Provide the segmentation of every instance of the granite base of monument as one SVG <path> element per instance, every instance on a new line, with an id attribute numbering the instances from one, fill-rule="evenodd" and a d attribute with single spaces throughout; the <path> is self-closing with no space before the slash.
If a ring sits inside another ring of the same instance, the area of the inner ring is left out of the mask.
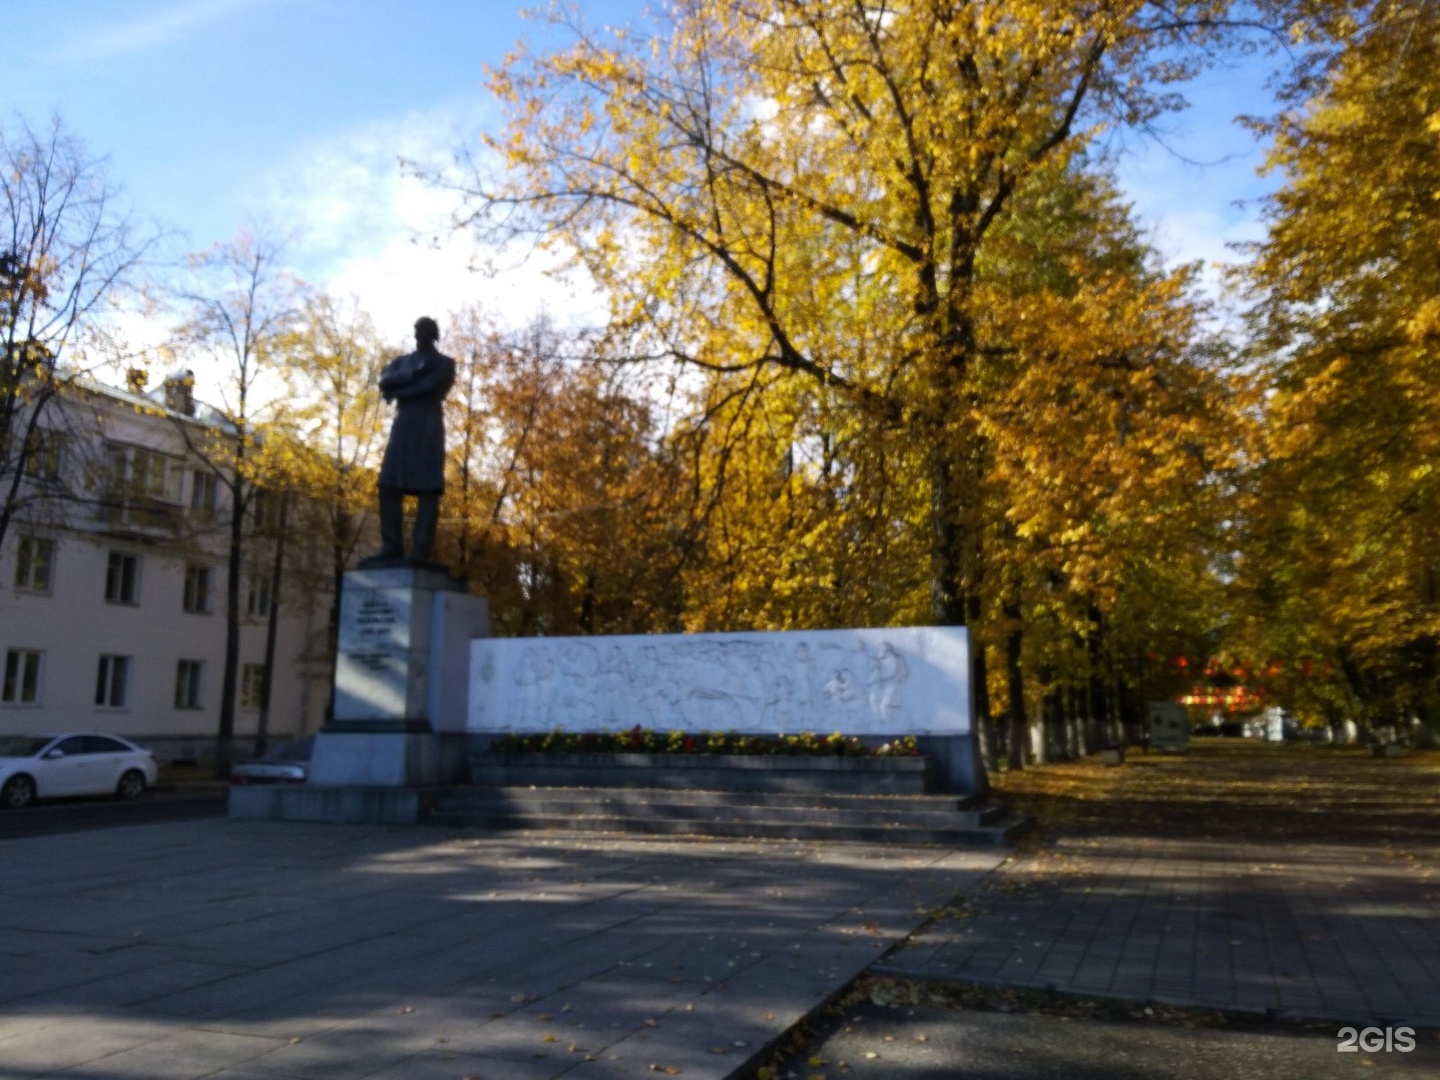
<path id="1" fill-rule="evenodd" d="M 303 785 L 256 785 L 232 787 L 229 793 L 228 816 L 234 819 L 357 824 L 403 825 L 416 823 L 450 789 L 443 787 L 365 787 L 354 785 L 335 787 L 315 787 Z"/>
<path id="2" fill-rule="evenodd" d="M 989 789 L 985 771 L 982 767 L 975 739 L 971 734 L 918 736 L 916 741 L 919 751 L 928 758 L 932 765 L 935 791 L 976 796 L 985 795 Z"/>
<path id="3" fill-rule="evenodd" d="M 466 742 L 464 737 L 433 732 L 323 731 L 317 735 L 308 785 L 316 787 L 351 785 L 382 787 L 414 787 L 457 782 L 464 779 L 466 768 Z"/>
<path id="4" fill-rule="evenodd" d="M 469 642 L 488 633 L 488 606 L 483 599 L 465 594 L 464 583 L 434 565 L 409 564 L 361 569 L 345 574 L 341 596 L 333 719 L 316 736 L 309 779 L 304 789 L 231 796 L 231 816 L 291 820 L 396 823 L 414 820 L 424 807 L 423 792 L 465 780 L 468 768 L 465 701 L 468 690 Z"/>

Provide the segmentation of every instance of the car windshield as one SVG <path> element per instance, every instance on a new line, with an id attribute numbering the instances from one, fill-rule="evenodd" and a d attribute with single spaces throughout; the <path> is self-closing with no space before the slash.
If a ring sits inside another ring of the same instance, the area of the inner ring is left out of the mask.
<path id="1" fill-rule="evenodd" d="M 309 761 L 312 755 L 313 739 L 304 739 L 282 744 L 266 755 L 265 760 L 284 761 Z"/>
<path id="2" fill-rule="evenodd" d="M 0 757 L 28 757 L 36 754 L 52 740 L 47 737 L 0 736 Z"/>

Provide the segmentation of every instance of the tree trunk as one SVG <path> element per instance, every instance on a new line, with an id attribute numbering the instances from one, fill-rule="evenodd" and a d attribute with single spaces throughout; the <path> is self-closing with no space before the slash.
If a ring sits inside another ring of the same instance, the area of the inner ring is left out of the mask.
<path id="1" fill-rule="evenodd" d="M 270 604 L 267 616 L 267 626 L 264 656 L 260 704 L 254 752 L 257 757 L 263 756 L 268 750 L 268 733 L 274 676 L 275 656 L 284 561 L 289 495 L 288 489 L 281 496 L 270 589 Z"/>
<path id="2" fill-rule="evenodd" d="M 1065 743 L 1066 751 L 1072 761 L 1087 756 L 1088 751 L 1079 719 L 1077 697 L 1073 686 L 1067 685 L 1062 692 L 1063 721 L 1065 730 Z"/>
<path id="3" fill-rule="evenodd" d="M 578 615 L 577 630 L 582 635 L 589 635 L 594 633 L 596 597 L 596 585 L 594 572 L 588 570 L 583 573 L 582 580 L 582 596 L 581 605 Z"/>
<path id="4" fill-rule="evenodd" d="M 328 614 L 327 637 L 327 656 L 329 671 L 327 701 L 324 717 L 325 725 L 334 719 L 336 671 L 338 660 L 338 634 L 341 603 L 347 559 L 353 527 L 352 517 L 342 506 L 343 493 L 337 492 L 333 518 L 334 526 L 331 551 L 332 559 L 331 569 L 333 585 L 333 601 Z"/>
<path id="5" fill-rule="evenodd" d="M 980 597 L 972 595 L 967 599 L 965 608 L 970 621 L 970 648 L 972 691 L 975 713 L 972 721 L 977 750 L 977 757 L 985 774 L 996 769 L 996 753 L 991 728 L 988 688 L 988 668 L 984 647 L 976 640 L 974 627 L 978 622 L 982 610 Z"/>
<path id="6" fill-rule="evenodd" d="M 1086 639 L 1087 655 L 1087 713 L 1088 741 L 1092 749 L 1116 745 L 1110 727 L 1111 704 L 1107 691 L 1107 682 L 1104 676 L 1103 620 L 1099 609 L 1092 604 L 1088 611 L 1090 629 Z"/>
<path id="7" fill-rule="evenodd" d="M 1027 755 L 1028 729 L 1025 704 L 1023 673 L 1021 667 L 1023 632 L 1019 603 L 1012 601 L 1004 605 L 1003 612 L 1008 629 L 1006 638 L 1005 657 L 1008 700 L 1008 747 L 1007 764 L 1010 771 L 1024 770 Z"/>
<path id="8" fill-rule="evenodd" d="M 930 584 L 932 622 L 939 627 L 965 627 L 969 629 L 970 676 L 975 714 L 972 720 L 978 766 L 977 787 L 982 790 L 988 786 L 987 773 L 995 768 L 993 741 L 989 727 L 989 706 L 985 650 L 975 638 L 983 610 L 976 584 L 978 573 L 967 575 L 962 552 L 963 537 L 953 462 L 941 432 L 937 430 L 932 437 L 930 452 L 931 514 Z"/>
<path id="9" fill-rule="evenodd" d="M 1126 729 L 1121 685 L 1117 675 L 1112 670 L 1107 677 L 1107 698 L 1110 706 L 1109 721 L 1109 736 L 1111 744 L 1119 746 L 1126 744 Z"/>
<path id="10" fill-rule="evenodd" d="M 245 483 L 237 465 L 231 489 L 232 505 L 229 526 L 229 545 L 227 563 L 225 644 L 215 763 L 216 779 L 228 779 L 233 757 L 233 748 L 240 641 L 240 599 L 244 546 Z"/>
<path id="11" fill-rule="evenodd" d="M 1041 674 L 1042 683 L 1046 688 L 1042 697 L 1040 726 L 1041 734 L 1041 755 L 1036 761 L 1067 760 L 1070 756 L 1067 742 L 1061 695 L 1057 688 L 1052 685 L 1053 672 L 1048 671 Z"/>

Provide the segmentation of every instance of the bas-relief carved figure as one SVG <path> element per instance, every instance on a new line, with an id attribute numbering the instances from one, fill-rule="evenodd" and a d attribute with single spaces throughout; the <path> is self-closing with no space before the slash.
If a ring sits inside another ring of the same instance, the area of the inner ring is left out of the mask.
<path id="1" fill-rule="evenodd" d="M 614 730 L 636 724 L 659 728 L 680 726 L 703 730 L 791 731 L 818 726 L 843 729 L 873 721 L 897 730 L 903 718 L 903 687 L 911 675 L 903 657 L 886 641 L 871 649 L 862 640 L 849 649 L 829 643 L 814 649 L 802 642 L 791 648 L 785 643 L 713 640 L 669 642 L 639 646 L 632 658 L 616 643 L 605 652 L 586 641 L 527 642 L 511 676 L 517 692 L 513 715 L 502 719 L 517 730 L 541 730 L 557 726 L 582 729 L 593 724 Z M 482 681 L 492 680 L 494 667 L 481 668 Z M 817 715 L 816 701 L 824 702 L 824 712 Z"/>
<path id="2" fill-rule="evenodd" d="M 909 670 L 904 660 L 889 642 L 882 642 L 878 647 L 876 655 L 870 662 L 870 704 L 876 715 L 888 722 L 898 720 L 903 703 L 902 687 L 909 677 Z"/>
<path id="3" fill-rule="evenodd" d="M 438 520 L 439 500 L 444 488 L 444 444 L 443 401 L 455 381 L 455 360 L 438 351 L 439 329 L 434 319 L 422 316 L 414 325 L 416 351 L 390 361 L 379 376 L 379 387 L 385 402 L 395 402 L 396 410 L 379 475 L 379 504 L 382 547 L 378 554 L 362 561 L 361 567 L 382 567 L 406 560 L 403 538 L 403 496 L 416 495 L 418 504 L 409 557 L 410 562 L 427 562 L 432 552 Z"/>
<path id="4" fill-rule="evenodd" d="M 553 673 L 553 667 L 547 650 L 534 646 L 527 646 L 514 679 L 520 689 L 519 700 L 519 713 L 516 718 L 517 725 L 527 728 L 542 726 L 548 722 L 548 704 L 546 692 Z"/>

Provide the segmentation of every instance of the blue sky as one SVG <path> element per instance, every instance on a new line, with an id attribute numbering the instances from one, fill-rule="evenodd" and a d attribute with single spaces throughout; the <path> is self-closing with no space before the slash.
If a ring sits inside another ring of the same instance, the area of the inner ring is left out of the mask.
<path id="1" fill-rule="evenodd" d="M 505 0 L 2 0 L 7 46 L 0 77 L 2 111 L 41 123 L 54 111 L 95 154 L 104 155 L 137 215 L 178 233 L 176 250 L 195 250 L 230 238 L 247 218 L 270 220 L 298 232 L 290 252 L 299 272 L 318 284 L 357 294 L 386 335 L 400 340 L 419 309 L 440 314 L 472 298 L 514 318 L 544 305 L 558 315 L 587 300 L 530 272 L 497 283 L 468 273 L 468 244 L 459 236 L 436 250 L 413 242 L 416 231 L 434 225 L 449 204 L 444 196 L 398 174 L 396 154 L 438 161 L 495 115 L 483 88 L 483 64 L 498 62 L 520 36 L 544 32 Z M 1237 209 L 1235 199 L 1254 199 L 1269 186 L 1253 175 L 1262 151 L 1230 121 L 1237 113 L 1266 110 L 1262 63 L 1211 74 L 1189 91 L 1196 107 L 1171 122 L 1170 145 L 1187 157 L 1220 164 L 1190 166 L 1156 143 L 1128 138 L 1118 175 L 1161 251 L 1170 259 L 1226 259 L 1226 242 L 1257 237 L 1256 204 Z M 639 10 L 642 0 L 585 0 L 586 15 L 595 23 L 623 24 Z"/>

